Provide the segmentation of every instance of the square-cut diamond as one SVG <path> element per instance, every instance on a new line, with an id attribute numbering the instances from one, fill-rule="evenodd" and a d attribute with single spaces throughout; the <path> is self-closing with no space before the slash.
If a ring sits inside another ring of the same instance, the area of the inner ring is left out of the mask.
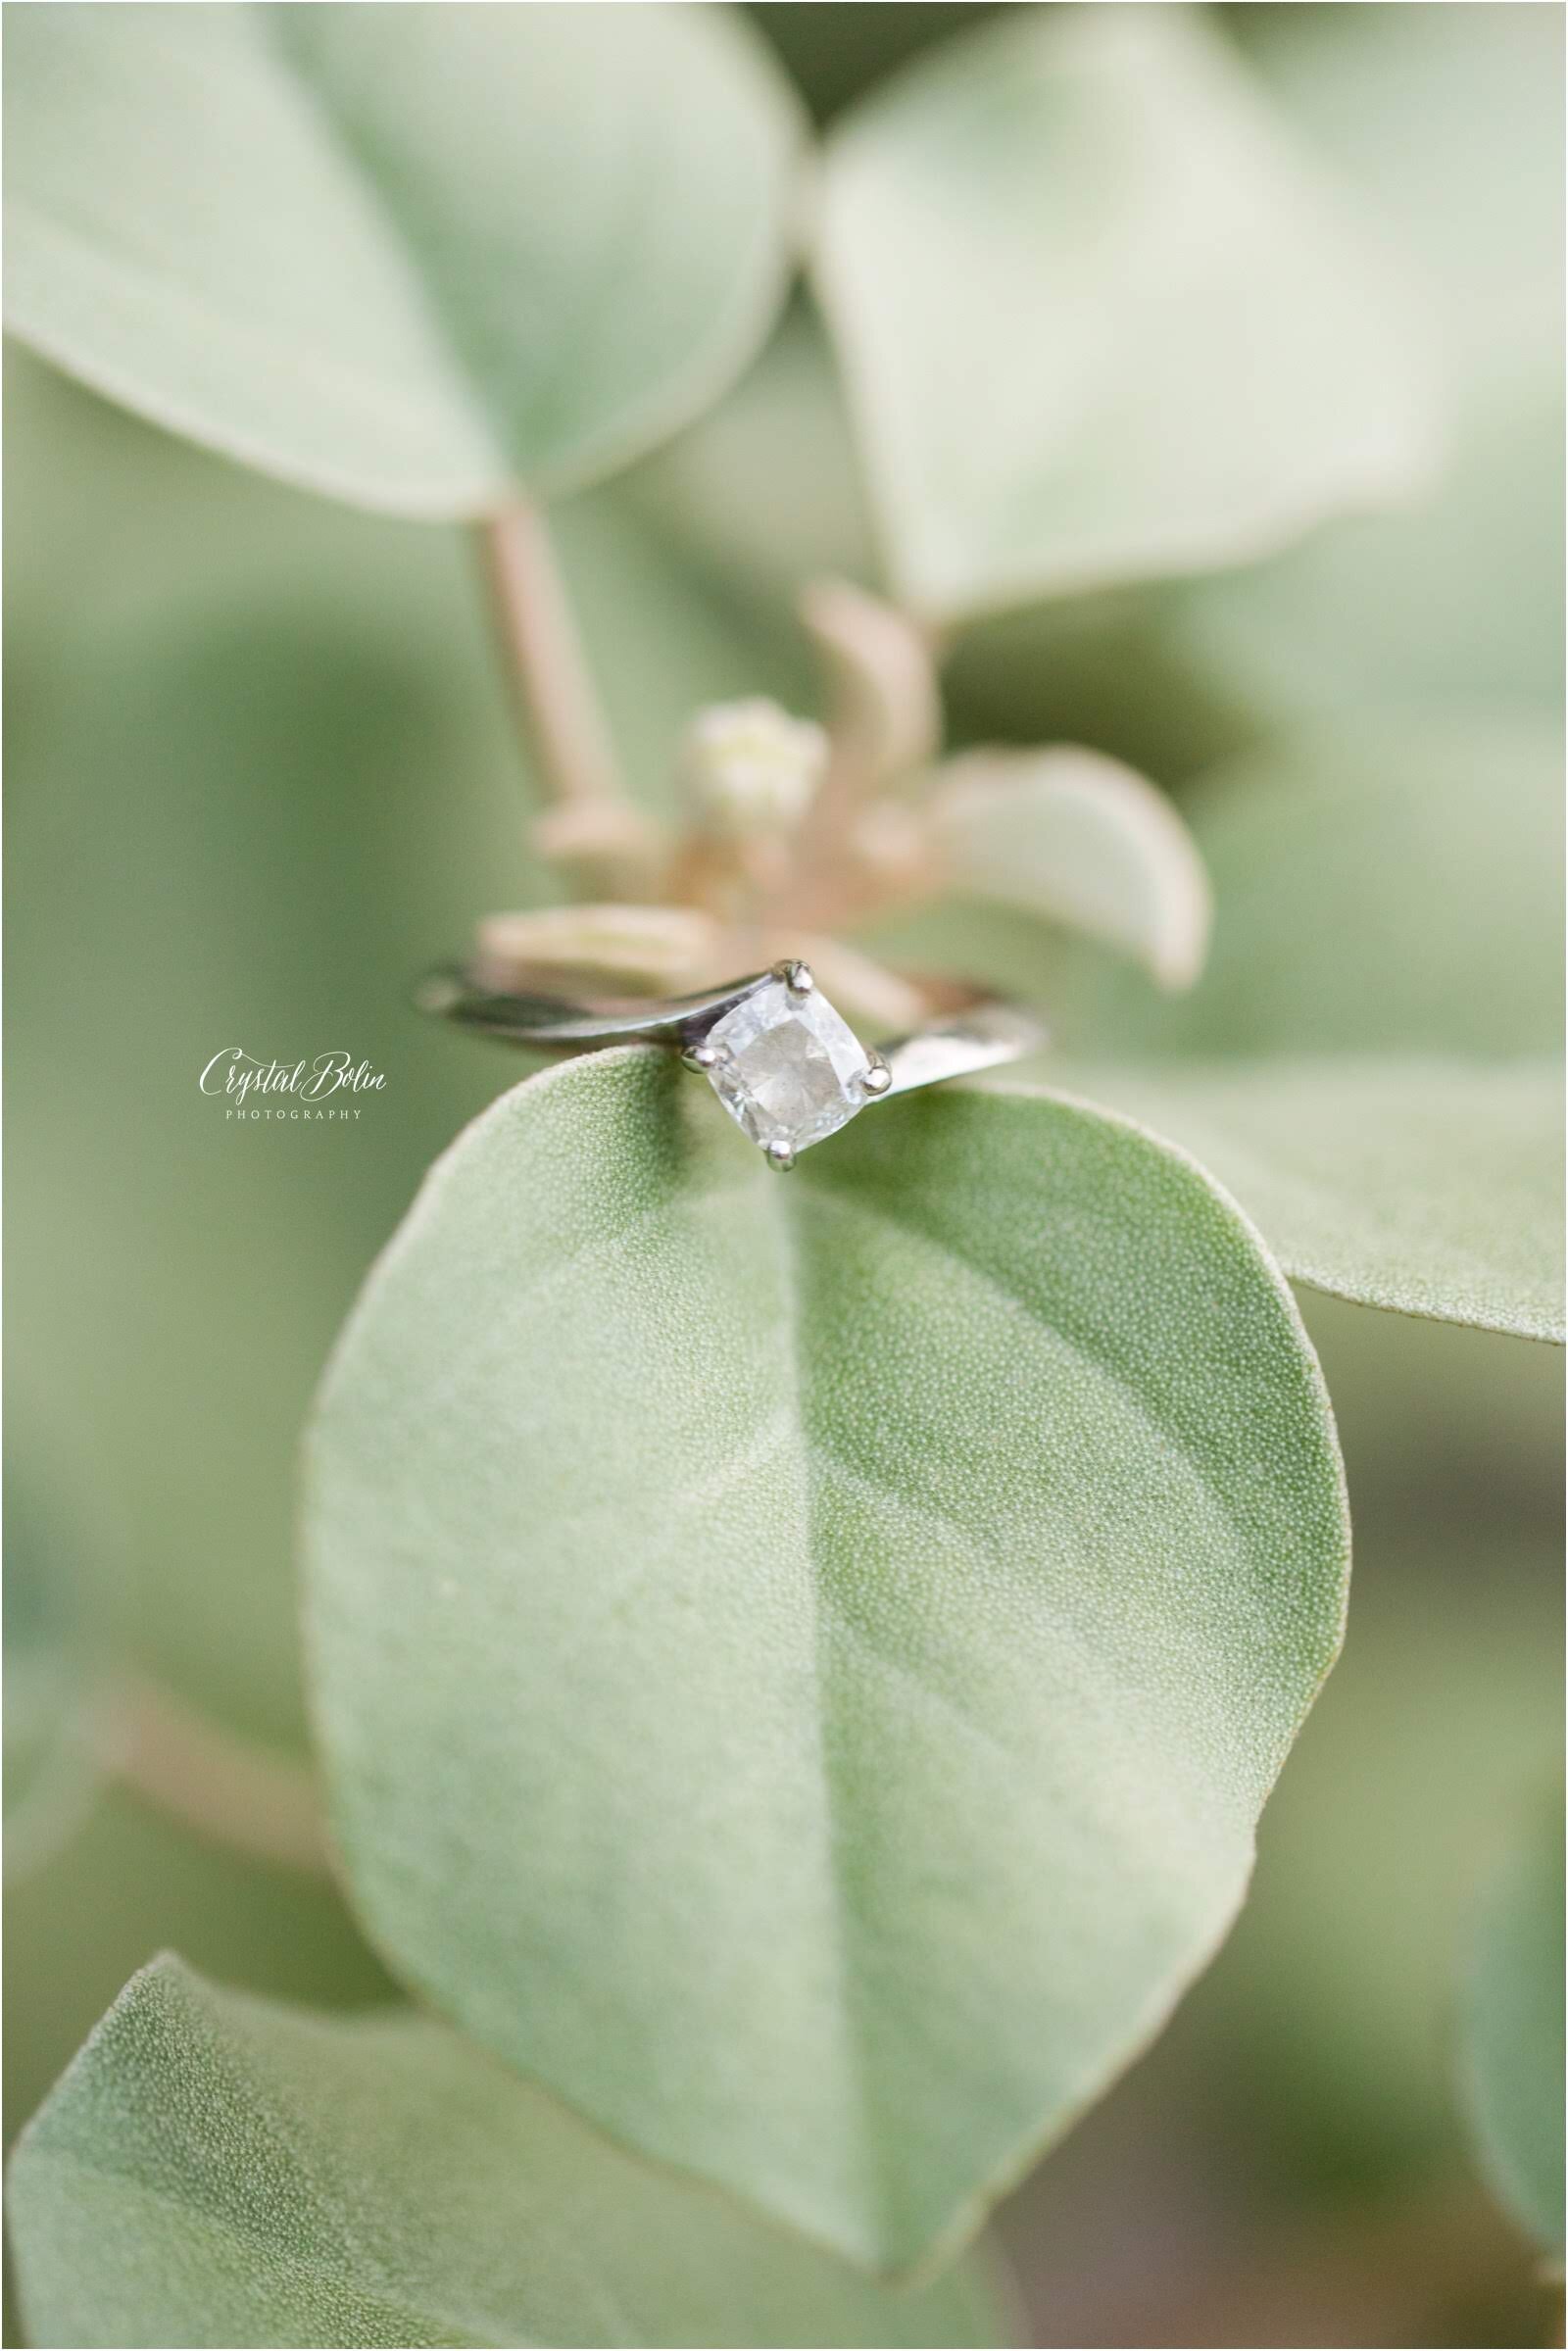
<path id="1" fill-rule="evenodd" d="M 796 994 L 782 978 L 772 977 L 758 987 L 712 1026 L 705 1040 L 717 1055 L 708 1072 L 714 1092 L 746 1133 L 762 1148 L 782 1144 L 798 1151 L 839 1130 L 865 1104 L 868 1056 L 848 1025 L 815 989 Z"/>

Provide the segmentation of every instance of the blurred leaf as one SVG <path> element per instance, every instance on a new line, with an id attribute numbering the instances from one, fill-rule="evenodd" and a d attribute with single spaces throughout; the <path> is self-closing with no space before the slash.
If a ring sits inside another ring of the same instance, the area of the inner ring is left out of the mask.
<path id="1" fill-rule="evenodd" d="M 1494 1886 L 1475 1945 L 1467 1996 L 1464 2079 L 1470 2117 L 1488 2177 L 1503 2204 L 1538 2241 L 1560 2257 L 1564 2247 L 1564 1819 L 1560 1800 L 1542 1804 Z"/>
<path id="2" fill-rule="evenodd" d="M 793 614 L 802 584 L 824 577 L 869 583 L 877 571 L 870 522 L 837 371 L 817 313 L 804 292 L 792 304 L 758 361 L 718 404 L 630 470 L 624 488 L 657 523 L 778 618 Z"/>
<path id="3" fill-rule="evenodd" d="M 1562 125 L 1557 91 L 1564 60 L 1564 26 L 1553 11 L 1517 7 L 1500 16 L 1479 9 L 1408 11 L 1385 6 L 1351 19 L 1334 5 L 1230 7 L 1221 19 L 1274 97 L 1365 194 L 1403 251 L 1418 261 L 1438 309 L 1440 334 L 1467 385 L 1508 382 L 1526 351 L 1560 372 L 1563 239 L 1560 158 Z"/>
<path id="4" fill-rule="evenodd" d="M 536 897 L 512 729 L 473 574 L 455 536 L 356 515 L 218 464 L 26 367 L 6 441 L 13 615 L 8 653 L 9 1086 L 32 1146 L 11 1171 L 13 1403 L 51 1435 L 50 1488 L 80 1502 L 80 1550 L 142 1664 L 205 1709 L 262 1739 L 302 1739 L 291 1490 L 299 1427 L 332 1336 L 360 1279 L 433 1154 L 515 1071 L 507 1053 L 461 1040 L 409 1008 L 414 976 L 466 944 L 481 914 Z M 562 540 L 627 765 L 656 802 L 692 705 L 747 690 L 793 691 L 808 672 L 703 589 L 602 493 L 562 511 Z M 371 1059 L 388 1081 L 351 1130 L 233 1124 L 196 1083 L 211 1054 L 232 1044 L 288 1059 L 343 1047 Z"/>
<path id="5" fill-rule="evenodd" d="M 98 1775 L 92 1726 L 96 1680 L 93 1646 L 84 1623 L 79 1559 L 74 1552 L 73 1528 L 57 1497 L 38 1491 L 38 1459 L 30 1449 L 23 1458 L 14 1416 L 6 1437 L 4 1571 L 4 1869 L 8 1883 L 29 1875 L 72 1836 L 92 1804 Z"/>
<path id="6" fill-rule="evenodd" d="M 11 2210 L 24 2307 L 42 2341 L 93 2345 L 243 2342 L 278 2344 L 983 2344 L 998 2340 L 1001 2311 L 978 2266 L 904 2299 L 710 2197 L 636 2164 L 454 2034 L 406 2011 L 349 2023 L 220 1991 L 167 1956 L 131 1981 L 24 2137 L 12 2170 Z"/>
<path id="7" fill-rule="evenodd" d="M 1033 753 L 975 752 L 947 765 L 933 809 L 939 841 L 954 889 L 963 896 L 995 899 L 1097 937 L 1138 959 L 1166 989 L 1184 989 L 1197 979 L 1206 952 L 1211 912 L 1208 881 L 1191 837 L 1171 802 L 1138 774 L 1100 754 L 1071 747 Z"/>
<path id="8" fill-rule="evenodd" d="M 855 795 L 862 800 L 879 788 L 906 786 L 922 773 L 941 746 L 943 718 L 932 649 L 924 631 L 904 612 L 841 580 L 825 579 L 810 583 L 800 598 L 800 620 L 815 646 L 831 687 L 832 770 L 827 787 L 844 789 L 853 780 Z"/>
<path id="9" fill-rule="evenodd" d="M 1288 1276 L 1362 1303 L 1540 1339 L 1563 1339 L 1562 1083 L 1557 1064 L 1526 1062 L 1494 1067 L 1460 1061 L 1335 1058 L 1050 1068 L 1052 1084 L 1125 1111 L 1189 1151 L 1238 1197 Z M 988 1081 L 1011 1093 L 1018 1079 Z"/>
<path id="10" fill-rule="evenodd" d="M 822 2242 L 892 2268 L 948 2247 L 1145 2042 L 1222 1935 L 1244 1890 L 1255 1813 L 1338 1643 L 1347 1536 L 1332 1421 L 1284 1285 L 1198 1170 L 1122 1124 L 1073 1106 L 949 1091 L 891 1103 L 807 1158 L 788 1186 L 651 1052 L 580 1058 L 504 1098 L 435 1170 L 341 1341 L 315 1424 L 306 1493 L 312 1656 L 338 1836 L 369 1929 L 411 1984 L 618 2138 L 728 2186 Z"/>
<path id="11" fill-rule="evenodd" d="M 828 143 L 817 279 L 842 352 L 893 568 L 904 594 L 950 618 L 1056 594 L 1239 561 L 1290 540 L 1330 512 L 1406 493 L 1431 467 L 1434 434 L 1411 350 L 1420 337 L 1395 275 L 1378 264 L 1372 238 L 1214 36 L 1183 10 L 1015 11 L 907 72 L 847 118 Z"/>
<path id="12" fill-rule="evenodd" d="M 1212 882 L 1218 918 L 1204 979 L 1187 999 L 1161 1002 L 1103 962 L 1058 973 L 1057 1025 L 1068 1050 L 1138 1056 L 1155 1051 L 1211 1056 L 1322 1053 L 1514 1057 L 1556 1051 L 1561 1031 L 1563 754 L 1556 724 L 1477 712 L 1464 721 L 1391 719 L 1298 728 L 1218 770 L 1183 804 Z"/>
<path id="13" fill-rule="evenodd" d="M 1220 10 L 1282 106 L 1357 185 L 1370 215 L 1425 273 L 1456 413 L 1452 458 L 1433 491 L 1400 514 L 1337 522 L 1276 563 L 1183 589 L 1171 612 L 1181 659 L 1277 713 L 1401 699 L 1446 707 L 1462 698 L 1526 696 L 1561 708 L 1563 645 L 1563 486 L 1562 15 L 1552 9 L 1288 7 Z"/>
<path id="14" fill-rule="evenodd" d="M 571 8 L 87 6 L 28 11 L 11 26 L 7 60 L 8 321 L 40 352 L 154 419 L 302 485 L 385 511 L 428 517 L 470 514 L 502 502 L 515 485 L 555 493 L 615 468 L 700 410 L 746 362 L 782 293 L 796 122 L 793 103 L 762 49 L 725 10 L 647 6 L 611 21 Z"/>

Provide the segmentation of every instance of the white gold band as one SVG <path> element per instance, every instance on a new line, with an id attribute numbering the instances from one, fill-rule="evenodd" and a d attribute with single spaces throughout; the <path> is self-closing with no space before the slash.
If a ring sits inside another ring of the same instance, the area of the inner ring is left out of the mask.
<path id="1" fill-rule="evenodd" d="M 800 1150 L 825 1138 L 870 1102 L 1011 1061 L 1040 1049 L 1046 1041 L 1045 1025 L 1024 1007 L 984 990 L 959 990 L 956 1008 L 876 1049 L 867 1049 L 817 989 L 808 967 L 796 959 L 682 999 L 557 994 L 546 988 L 498 992 L 460 968 L 442 969 L 422 983 L 416 1000 L 420 1008 L 506 1041 L 553 1052 L 581 1052 L 644 1041 L 669 1048 L 709 1079 L 723 1105 L 779 1169 L 791 1166 Z"/>

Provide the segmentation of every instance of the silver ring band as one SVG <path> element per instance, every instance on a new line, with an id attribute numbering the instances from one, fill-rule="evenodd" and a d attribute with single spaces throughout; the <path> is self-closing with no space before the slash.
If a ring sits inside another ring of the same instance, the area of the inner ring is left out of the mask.
<path id="1" fill-rule="evenodd" d="M 496 1038 L 545 1051 L 579 1052 L 643 1041 L 677 1051 L 686 1065 L 708 1077 L 724 1106 L 778 1169 L 789 1168 L 802 1149 L 822 1140 L 872 1102 L 1011 1061 L 1037 1050 L 1047 1041 L 1043 1023 L 1022 1006 L 982 989 L 959 990 L 956 1008 L 874 1049 L 865 1047 L 822 996 L 807 964 L 790 959 L 713 990 L 678 999 L 558 994 L 545 988 L 499 992 L 459 966 L 431 973 L 416 993 L 417 1007 Z"/>

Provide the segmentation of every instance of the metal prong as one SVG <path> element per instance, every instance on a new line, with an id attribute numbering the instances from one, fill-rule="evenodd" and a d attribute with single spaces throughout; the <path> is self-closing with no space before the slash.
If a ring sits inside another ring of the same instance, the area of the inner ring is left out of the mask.
<path id="1" fill-rule="evenodd" d="M 892 1083 L 892 1073 L 887 1063 L 880 1054 L 873 1053 L 868 1058 L 868 1065 L 860 1080 L 861 1089 L 868 1097 L 879 1098 L 887 1093 Z"/>
<path id="2" fill-rule="evenodd" d="M 814 978 L 808 964 L 798 959 L 786 959 L 773 966 L 775 975 L 784 982 L 792 995 L 803 996 L 809 994 L 814 988 Z"/>
<path id="3" fill-rule="evenodd" d="M 777 1138 L 765 1146 L 765 1155 L 770 1167 L 779 1172 L 787 1172 L 795 1166 L 796 1152 L 793 1144 L 782 1138 Z"/>
<path id="4" fill-rule="evenodd" d="M 681 1057 L 682 1063 L 689 1070 L 705 1074 L 715 1065 L 719 1057 L 717 1049 L 706 1043 L 698 1043 L 682 1051 Z"/>

